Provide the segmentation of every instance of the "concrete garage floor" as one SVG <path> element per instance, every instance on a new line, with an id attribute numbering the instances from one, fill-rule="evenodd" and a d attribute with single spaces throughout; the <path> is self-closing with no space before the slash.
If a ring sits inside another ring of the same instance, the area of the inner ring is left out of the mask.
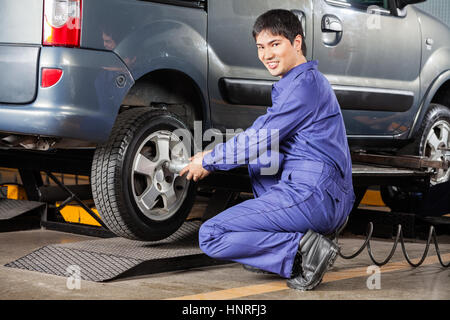
<path id="1" fill-rule="evenodd" d="M 5 264 L 21 257 L 40 247 L 51 244 L 90 240 L 96 238 L 46 230 L 24 231 L 0 233 L 0 299 L 66 299 L 87 300 L 110 299 L 184 299 L 197 300 L 206 299 L 210 300 L 219 299 L 285 300 L 324 299 L 420 299 L 450 299 L 450 270 L 442 268 L 437 260 L 435 249 L 431 247 L 424 265 L 415 269 L 406 264 L 399 245 L 391 263 L 381 268 L 378 281 L 373 279 L 379 274 L 372 273 L 366 268 L 372 264 L 366 251 L 352 261 L 338 258 L 333 268 L 326 275 L 322 284 L 313 291 L 301 292 L 287 288 L 284 280 L 276 276 L 249 273 L 236 263 L 226 265 L 163 273 L 124 279 L 103 283 L 81 281 L 79 289 L 67 289 L 67 278 L 37 272 L 5 267 Z M 339 240 L 344 254 L 348 254 L 360 247 L 363 241 L 361 237 L 345 236 Z M 372 242 L 375 257 L 380 260 L 385 258 L 392 246 L 392 241 L 377 240 Z M 421 241 L 406 244 L 411 259 L 422 256 L 424 245 Z M 443 235 L 440 239 L 440 250 L 445 262 L 450 261 L 450 238 Z"/>

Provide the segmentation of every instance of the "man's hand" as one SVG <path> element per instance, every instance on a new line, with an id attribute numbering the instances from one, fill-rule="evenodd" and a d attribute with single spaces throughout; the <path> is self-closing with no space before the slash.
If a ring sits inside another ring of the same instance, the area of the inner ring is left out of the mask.
<path id="1" fill-rule="evenodd" d="M 200 152 L 195 155 L 188 160 L 192 161 L 185 167 L 180 171 L 179 175 L 182 176 L 187 172 L 188 172 L 186 179 L 189 180 L 193 179 L 195 181 L 200 180 L 204 178 L 210 174 L 210 172 L 203 168 L 202 164 L 203 158 L 206 154 L 212 151 L 211 149 L 210 151 Z"/>

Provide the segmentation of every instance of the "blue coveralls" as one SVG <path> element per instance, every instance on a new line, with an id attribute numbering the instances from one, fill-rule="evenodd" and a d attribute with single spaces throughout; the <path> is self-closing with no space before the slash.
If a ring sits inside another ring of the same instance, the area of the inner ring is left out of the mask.
<path id="1" fill-rule="evenodd" d="M 290 277 L 294 260 L 302 235 L 309 229 L 322 234 L 330 233 L 340 226 L 350 212 L 355 199 L 352 183 L 351 159 L 347 142 L 345 127 L 339 105 L 333 90 L 328 81 L 317 69 L 318 62 L 314 60 L 302 64 L 291 69 L 272 87 L 272 107 L 267 109 L 267 113 L 257 118 L 250 128 L 224 143 L 216 145 L 212 152 L 204 157 L 202 165 L 207 171 L 228 170 L 243 164 L 231 164 L 223 163 L 224 157 L 242 158 L 247 164 L 255 198 L 245 201 L 226 210 L 203 223 L 199 232 L 199 246 L 208 256 L 218 259 L 230 260 L 249 265 L 278 274 L 286 279 Z M 260 170 L 263 165 L 259 162 L 251 164 L 250 159 L 258 158 L 257 148 L 251 148 L 249 135 L 262 129 L 277 129 L 279 133 L 279 153 L 280 169 L 275 175 L 262 175 Z"/>

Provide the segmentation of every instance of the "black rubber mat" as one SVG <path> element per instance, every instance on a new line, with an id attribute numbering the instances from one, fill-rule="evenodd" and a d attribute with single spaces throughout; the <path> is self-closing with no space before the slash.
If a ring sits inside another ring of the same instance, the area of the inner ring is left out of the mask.
<path id="1" fill-rule="evenodd" d="M 32 201 L 24 200 L 0 199 L 0 220 L 7 220 L 42 206 L 46 204 L 45 203 Z"/>
<path id="2" fill-rule="evenodd" d="M 168 238 L 160 241 L 152 242 L 135 241 L 122 238 L 116 238 L 92 240 L 63 244 L 56 244 L 43 247 L 17 260 L 4 265 L 8 267 L 17 268 L 46 273 L 66 277 L 71 276 L 70 272 L 76 268 L 80 271 L 80 279 L 99 282 L 125 277 L 187 269 L 189 268 L 228 263 L 228 262 L 215 260 L 204 255 L 198 246 L 198 230 L 201 223 L 197 221 L 185 222 L 178 231 Z"/>

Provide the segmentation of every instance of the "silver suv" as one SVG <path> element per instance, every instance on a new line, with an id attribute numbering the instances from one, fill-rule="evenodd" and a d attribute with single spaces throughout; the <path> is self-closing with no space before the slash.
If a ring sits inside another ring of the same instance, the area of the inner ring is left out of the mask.
<path id="1" fill-rule="evenodd" d="M 91 185 L 96 206 L 108 227 L 118 235 L 135 239 L 154 240 L 166 237 L 178 229 L 191 209 L 194 200 L 195 186 L 183 178 L 164 169 L 163 164 L 175 157 L 173 147 L 181 142 L 171 133 L 177 128 L 194 129 L 194 121 L 201 121 L 203 130 L 214 127 L 220 130 L 246 128 L 271 105 L 270 95 L 271 85 L 276 81 L 259 62 L 251 30 L 256 17 L 269 9 L 282 8 L 295 11 L 304 26 L 308 60 L 319 60 L 319 71 L 325 74 L 335 91 L 342 109 L 351 148 L 422 155 L 439 160 L 450 142 L 450 32 L 447 26 L 412 5 L 420 0 L 110 0 L 2 0 L 0 18 L 0 135 L 4 159 L 21 149 L 38 150 L 43 158 L 50 157 L 53 150 L 71 149 L 74 156 L 83 149 L 92 151 Z M 449 180 L 450 171 L 441 171 L 434 175 L 433 184 Z M 183 156 L 192 150 L 180 149 L 176 153 Z"/>

